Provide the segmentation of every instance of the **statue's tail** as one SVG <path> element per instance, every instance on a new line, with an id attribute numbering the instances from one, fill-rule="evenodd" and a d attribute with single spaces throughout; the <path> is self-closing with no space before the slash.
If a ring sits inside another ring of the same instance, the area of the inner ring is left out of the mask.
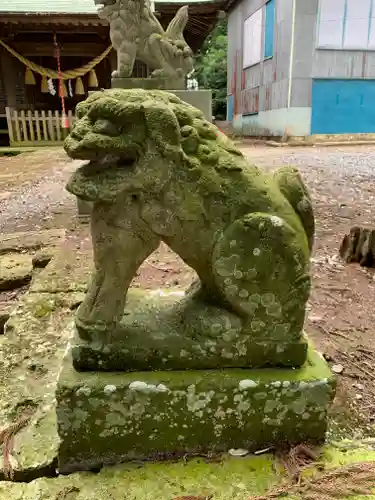
<path id="1" fill-rule="evenodd" d="M 170 38 L 174 40 L 184 40 L 183 33 L 188 21 L 188 6 L 186 5 L 179 9 L 175 16 L 169 24 L 165 34 Z"/>
<path id="2" fill-rule="evenodd" d="M 274 177 L 282 193 L 287 199 L 292 206 L 299 217 L 305 230 L 307 236 L 310 253 L 314 244 L 315 224 L 312 202 L 309 194 L 297 168 L 290 166 L 284 166 L 274 172 Z"/>

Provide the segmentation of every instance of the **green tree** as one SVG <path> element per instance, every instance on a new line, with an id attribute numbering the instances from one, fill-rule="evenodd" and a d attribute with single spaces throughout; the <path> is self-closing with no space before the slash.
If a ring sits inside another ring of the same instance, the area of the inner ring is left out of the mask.
<path id="1" fill-rule="evenodd" d="M 216 119 L 226 119 L 227 83 L 227 19 L 222 19 L 207 38 L 204 43 L 200 51 L 196 56 L 194 77 L 197 79 L 199 88 L 211 89 L 213 94 L 213 114 Z"/>

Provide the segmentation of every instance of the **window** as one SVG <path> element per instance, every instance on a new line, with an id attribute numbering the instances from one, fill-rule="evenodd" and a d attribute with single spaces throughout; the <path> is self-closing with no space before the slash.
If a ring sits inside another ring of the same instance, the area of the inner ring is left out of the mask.
<path id="1" fill-rule="evenodd" d="M 320 0 L 319 24 L 318 47 L 323 48 L 342 48 L 344 23 L 345 5 L 346 0 Z"/>
<path id="2" fill-rule="evenodd" d="M 345 24 L 343 44 L 343 49 L 360 49 L 367 48 L 369 37 L 371 6 L 372 0 L 346 0 L 346 7 Z"/>
<path id="3" fill-rule="evenodd" d="M 243 57 L 243 69 L 261 62 L 262 57 L 261 53 L 262 49 L 262 36 L 263 14 L 263 9 L 259 9 L 259 10 L 245 20 L 244 24 Z"/>
<path id="4" fill-rule="evenodd" d="M 320 6 L 318 30 L 318 48 L 349 50 L 375 50 L 375 0 L 320 0 Z"/>
<path id="5" fill-rule="evenodd" d="M 273 57 L 274 45 L 274 36 L 275 14 L 275 0 L 271 0 L 266 4 L 265 11 L 265 39 L 264 54 L 264 58 L 268 58 Z"/>

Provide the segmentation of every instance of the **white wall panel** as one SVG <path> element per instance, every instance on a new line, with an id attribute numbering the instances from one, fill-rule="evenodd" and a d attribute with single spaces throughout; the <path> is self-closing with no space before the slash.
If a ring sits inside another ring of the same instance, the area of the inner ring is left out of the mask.
<path id="1" fill-rule="evenodd" d="M 247 18 L 244 22 L 243 58 L 243 69 L 259 63 L 262 59 L 262 38 L 263 16 L 263 8 L 261 8 L 251 16 Z"/>

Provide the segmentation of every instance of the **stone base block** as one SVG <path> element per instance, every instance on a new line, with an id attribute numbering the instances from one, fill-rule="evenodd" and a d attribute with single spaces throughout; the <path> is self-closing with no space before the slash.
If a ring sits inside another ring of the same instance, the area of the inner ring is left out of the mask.
<path id="1" fill-rule="evenodd" d="M 78 215 L 81 216 L 90 216 L 92 211 L 92 203 L 81 199 L 79 198 L 77 198 L 77 203 Z"/>
<path id="2" fill-rule="evenodd" d="M 131 89 L 141 88 L 147 90 L 152 90 L 156 89 L 169 91 L 173 93 L 182 100 L 202 111 L 205 117 L 208 121 L 212 121 L 212 90 L 186 90 L 184 80 L 177 80 L 157 78 L 117 78 L 112 80 L 112 88 Z"/>
<path id="3" fill-rule="evenodd" d="M 182 100 L 200 110 L 208 121 L 212 121 L 212 90 L 172 90 L 171 92 L 173 93 Z"/>
<path id="4" fill-rule="evenodd" d="M 58 431 L 61 441 L 59 451 L 59 469 L 61 473 L 90 469 L 127 460 L 169 458 L 189 454 L 222 452 L 234 447 L 254 450 L 265 447 L 309 441 L 318 442 L 325 438 L 327 409 L 335 393 L 335 382 L 323 358 L 311 349 L 306 363 L 301 369 L 282 369 L 164 372 L 112 373 L 80 373 L 73 369 L 70 356 L 66 357 L 59 379 L 56 395 Z"/>
<path id="5" fill-rule="evenodd" d="M 157 89 L 160 90 L 181 89 L 181 90 L 185 88 L 185 83 L 184 79 L 160 78 L 113 78 L 111 82 L 111 88 L 124 89 L 135 89 L 139 88 L 147 90 L 153 90 Z"/>
<path id="6" fill-rule="evenodd" d="M 197 295 L 170 289 L 166 291 L 158 290 L 150 291 L 132 288 L 127 295 L 127 302 L 121 323 L 112 330 L 105 331 L 92 329 L 78 320 L 80 327 L 86 326 L 91 337 L 90 342 L 75 336 L 72 348 L 73 365 L 77 370 L 108 371 L 128 371 L 202 369 L 284 367 L 300 367 L 306 361 L 308 342 L 298 329 L 285 329 L 283 319 L 280 327 L 273 316 L 264 317 L 263 326 L 255 329 L 237 316 L 221 308 L 208 304 Z"/>

